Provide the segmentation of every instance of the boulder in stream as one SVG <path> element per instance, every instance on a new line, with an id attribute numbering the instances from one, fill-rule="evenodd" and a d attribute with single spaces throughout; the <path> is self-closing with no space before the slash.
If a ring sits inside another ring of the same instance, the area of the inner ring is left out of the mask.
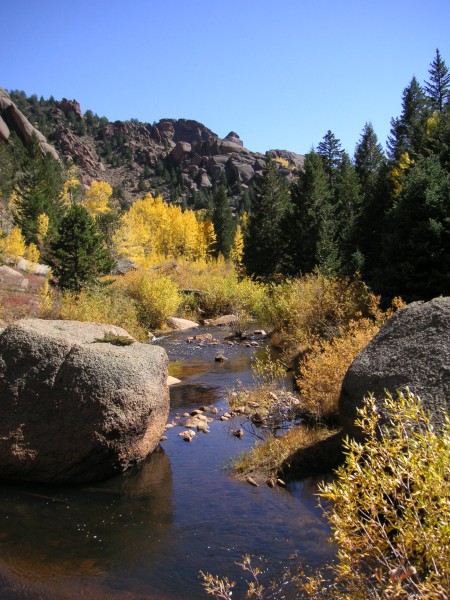
<path id="1" fill-rule="evenodd" d="M 37 319 L 26 319 L 9 326 L 0 335 L 0 478 L 44 482 L 82 482 L 98 480 L 122 471 L 141 461 L 155 449 L 164 430 L 169 408 L 168 388 L 166 384 L 168 359 L 165 350 L 159 347 L 138 343 L 124 330 L 115 326 L 69 321 L 49 321 Z M 106 333 L 110 340 L 127 338 L 133 343 L 123 346 L 103 342 Z"/>
<path id="2" fill-rule="evenodd" d="M 383 413 L 382 401 L 386 390 L 395 396 L 396 391 L 407 387 L 420 397 L 435 426 L 440 427 L 444 421 L 444 415 L 450 412 L 450 297 L 439 297 L 427 302 L 414 302 L 401 309 L 382 325 L 378 333 L 356 358 L 348 370 L 343 381 L 339 402 L 339 416 L 346 432 L 353 437 L 359 437 L 360 433 L 354 424 L 357 414 L 357 409 L 363 405 L 363 398 L 373 392 L 382 418 L 388 418 Z"/>

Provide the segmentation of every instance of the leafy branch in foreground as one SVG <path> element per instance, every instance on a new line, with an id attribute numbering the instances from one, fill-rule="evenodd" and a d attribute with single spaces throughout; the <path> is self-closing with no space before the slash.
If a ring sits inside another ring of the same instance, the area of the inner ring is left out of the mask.
<path id="1" fill-rule="evenodd" d="M 388 393 L 382 409 L 388 416 L 387 424 L 381 424 L 379 410 L 373 397 L 367 399 L 358 421 L 366 440 L 364 444 L 349 440 L 345 441 L 347 457 L 345 464 L 336 471 L 337 479 L 321 488 L 321 497 L 330 502 L 324 511 L 333 529 L 333 537 L 339 548 L 333 589 L 334 597 L 347 598 L 446 598 L 450 585 L 450 423 L 447 417 L 444 430 L 436 432 L 418 397 L 406 389 L 394 398 Z"/>

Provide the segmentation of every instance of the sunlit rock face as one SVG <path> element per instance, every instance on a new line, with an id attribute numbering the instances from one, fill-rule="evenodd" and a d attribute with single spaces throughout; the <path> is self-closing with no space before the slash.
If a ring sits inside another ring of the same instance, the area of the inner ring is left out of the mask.
<path id="1" fill-rule="evenodd" d="M 358 436 L 358 430 L 354 424 L 357 414 L 357 409 L 362 406 L 364 397 L 371 391 L 374 395 L 381 413 L 385 389 L 395 395 L 396 391 L 406 387 L 412 392 L 420 397 L 434 424 L 440 426 L 444 420 L 444 415 L 449 413 L 450 405 L 450 297 L 440 297 L 427 302 L 414 302 L 400 310 L 381 327 L 379 332 L 361 353 L 356 358 L 350 367 L 344 379 L 339 402 L 339 415 L 346 432 L 353 436 Z"/>
<path id="2" fill-rule="evenodd" d="M 0 335 L 0 478 L 31 481 L 56 482 L 75 482 L 99 480 L 120 472 L 141 461 L 155 449 L 164 430 L 169 408 L 167 381 L 167 354 L 162 348 L 138 343 L 122 329 L 114 326 L 68 321 L 50 321 L 28 318 L 6 328 Z M 124 346 L 101 342 L 106 334 L 131 338 L 132 344 Z"/>

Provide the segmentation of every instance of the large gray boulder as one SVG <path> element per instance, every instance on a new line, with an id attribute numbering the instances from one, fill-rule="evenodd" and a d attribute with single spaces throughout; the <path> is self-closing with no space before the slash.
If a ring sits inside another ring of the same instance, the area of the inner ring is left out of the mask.
<path id="1" fill-rule="evenodd" d="M 48 321 L 28 318 L 7 327 L 0 335 L 0 478 L 52 482 L 79 482 L 98 480 L 122 471 L 142 460 L 155 449 L 164 430 L 169 408 L 167 381 L 167 355 L 162 348 L 142 344 L 135 341 L 130 345 L 122 346 L 96 341 L 108 333 L 133 339 L 122 329 L 114 326 L 70 321 Z"/>
<path id="2" fill-rule="evenodd" d="M 348 434 L 357 438 L 359 433 L 354 424 L 357 414 L 357 408 L 362 406 L 364 397 L 371 391 L 377 400 L 380 409 L 386 390 L 395 395 L 396 390 L 407 387 L 421 398 L 435 425 L 440 426 L 443 422 L 443 408 L 448 414 L 450 407 L 450 297 L 440 297 L 427 302 L 415 302 L 401 309 L 381 327 L 379 332 L 368 345 L 356 358 L 348 370 L 343 381 L 339 402 L 339 416 L 344 428 Z"/>

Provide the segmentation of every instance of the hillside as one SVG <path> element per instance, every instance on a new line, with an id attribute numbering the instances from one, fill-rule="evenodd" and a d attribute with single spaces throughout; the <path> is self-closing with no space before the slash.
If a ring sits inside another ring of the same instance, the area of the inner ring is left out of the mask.
<path id="1" fill-rule="evenodd" d="M 8 94 L 2 91 L 4 101 L 0 105 L 0 117 L 20 135 L 10 116 L 11 110 L 24 116 L 46 139 L 54 148 L 67 165 L 76 164 L 84 184 L 88 184 L 93 180 L 104 180 L 112 185 L 118 197 L 128 202 L 148 191 L 161 194 L 168 200 L 201 209 L 207 205 L 211 190 L 220 183 L 225 183 L 236 209 L 242 210 L 242 205 L 249 204 L 248 195 L 255 175 L 262 170 L 267 154 L 284 159 L 282 169 L 287 178 L 292 178 L 303 163 L 303 156 L 283 150 L 270 150 L 265 155 L 248 151 L 237 133 L 231 132 L 223 139 L 199 122 L 186 119 L 162 119 L 156 123 L 143 123 L 136 120 L 110 122 L 104 117 L 100 117 L 89 110 L 83 113 L 77 100 L 38 99 L 35 95 L 28 97 L 22 91 L 13 91 Z"/>

